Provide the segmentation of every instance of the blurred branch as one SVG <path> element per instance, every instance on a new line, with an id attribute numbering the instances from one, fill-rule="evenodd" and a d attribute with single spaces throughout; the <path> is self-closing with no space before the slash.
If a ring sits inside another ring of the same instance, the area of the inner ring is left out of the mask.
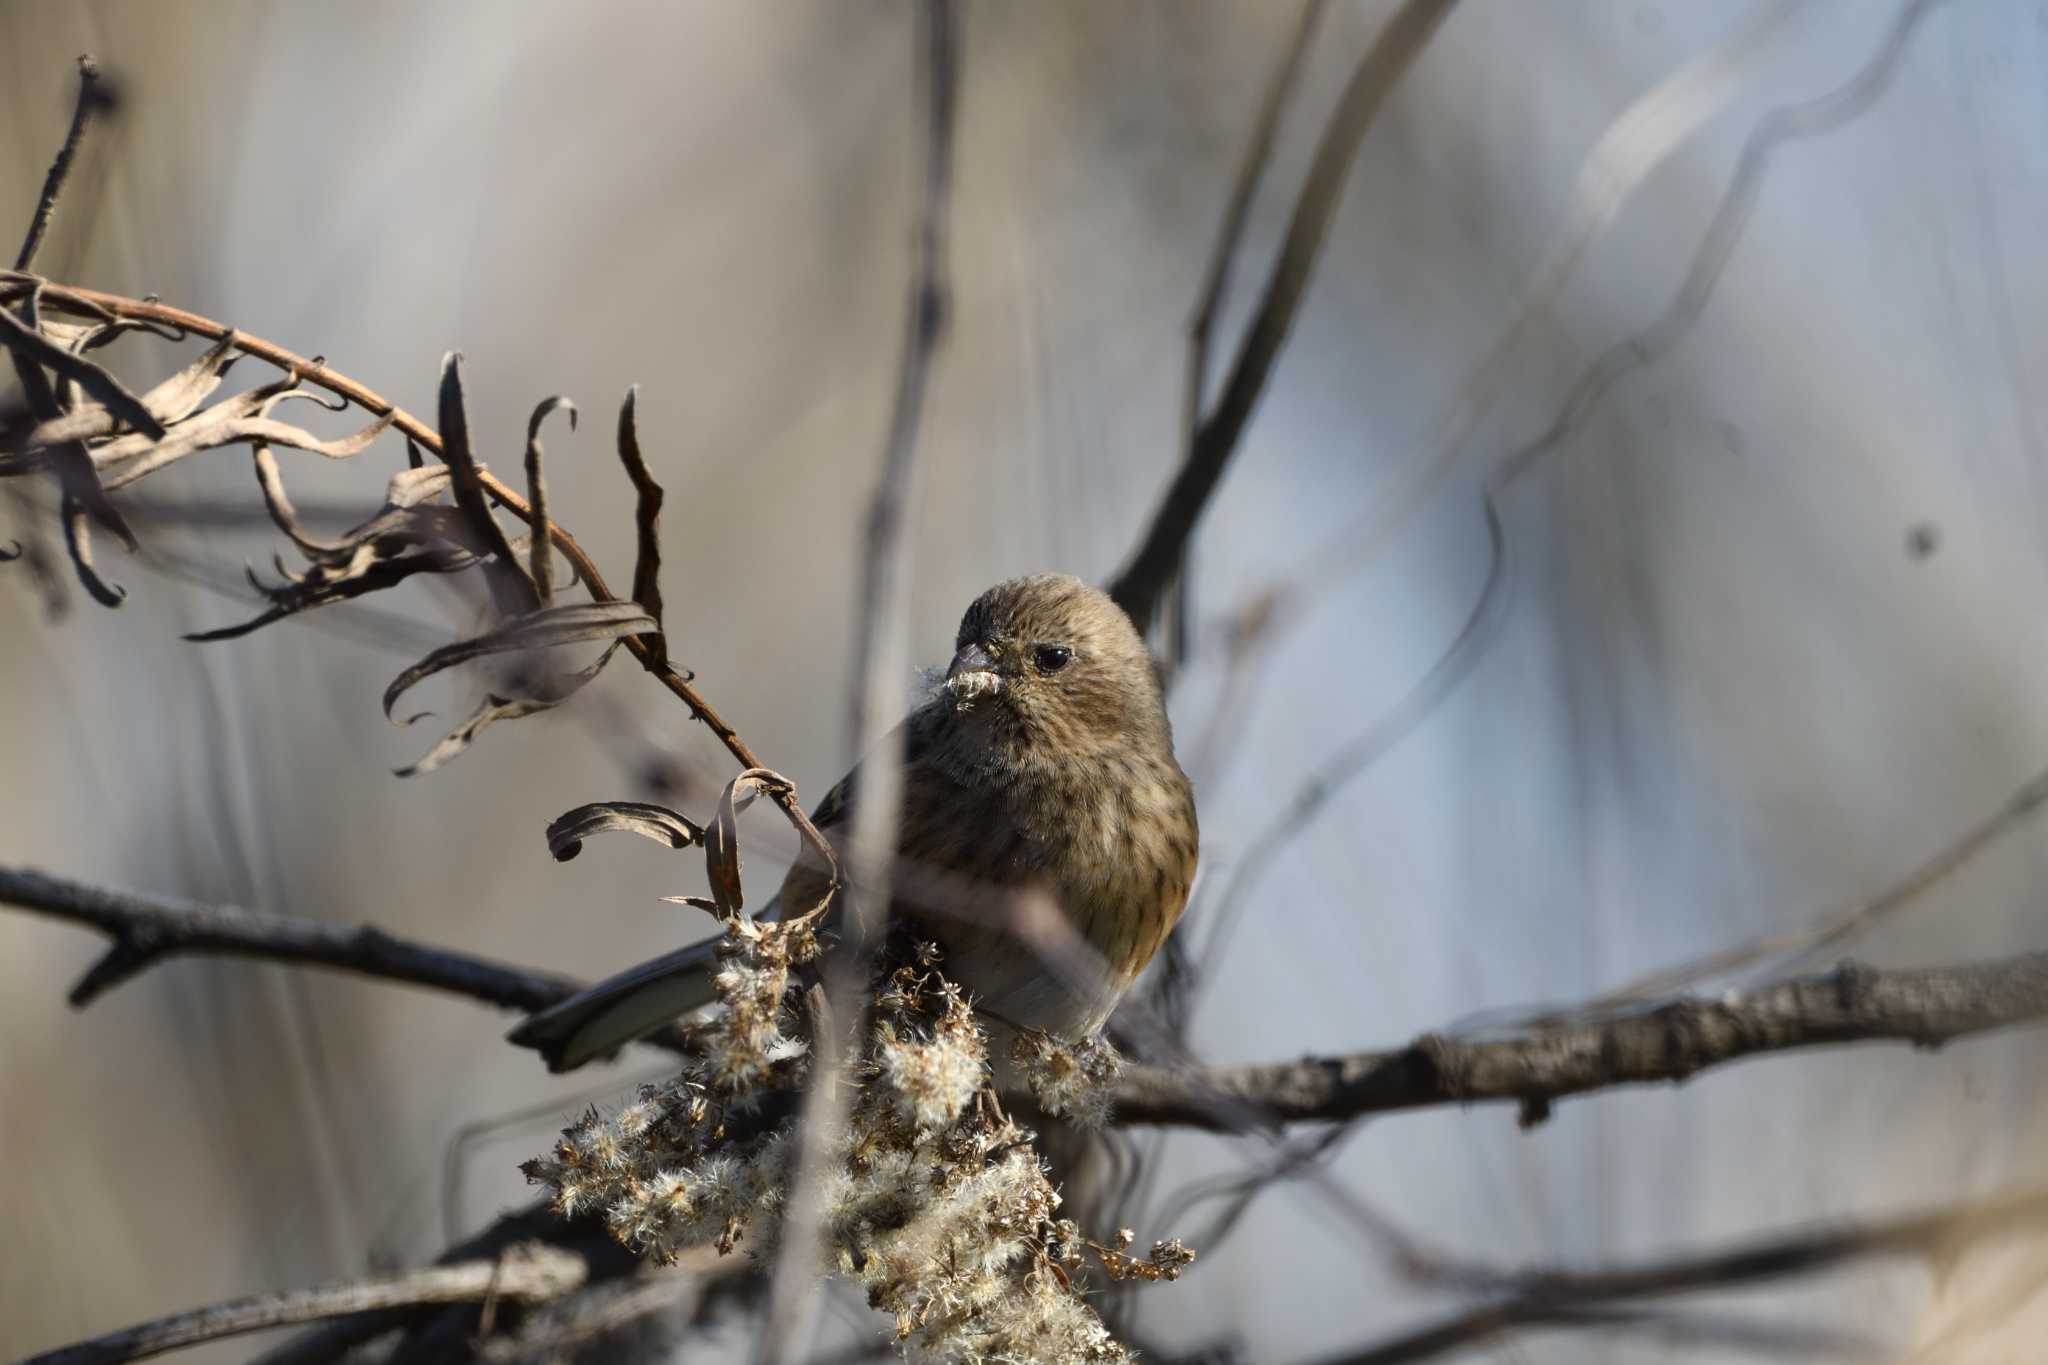
<path id="1" fill-rule="evenodd" d="M 58 201 L 93 112 L 109 103 L 107 93 L 99 83 L 100 69 L 97 62 L 89 53 L 78 58 L 79 87 L 68 132 L 48 171 L 37 207 L 14 267 L 18 272 L 30 270 L 45 238 Z"/>
<path id="2" fill-rule="evenodd" d="M 583 988 L 574 978 L 517 967 L 445 949 L 407 942 L 370 925 L 341 926 L 245 908 L 113 891 L 53 877 L 27 869 L 0 866 L 0 902 L 99 930 L 114 944 L 72 989 L 69 1003 L 82 1008 L 108 990 L 173 956 L 231 956 L 326 967 L 443 990 L 504 1008 L 531 1012 L 558 1002 Z M 691 1047 L 683 1031 L 672 1024 L 644 1040 L 672 1051 L 687 1052 Z"/>
<path id="3" fill-rule="evenodd" d="M 1407 0 L 1383 28 L 1350 79 L 1324 131 L 1270 279 L 1214 411 L 1197 427 L 1181 468 L 1138 547 L 1110 585 L 1110 593 L 1142 629 L 1150 624 L 1162 595 L 1177 574 L 1189 538 L 1232 455 L 1290 331 L 1337 206 L 1356 150 L 1390 93 L 1447 14 L 1455 0 Z"/>
<path id="4" fill-rule="evenodd" d="M 1751 994 L 1679 1000 L 1636 1015 L 1548 1029 L 1505 1039 L 1462 1041 L 1429 1034 L 1400 1050 L 1186 1072 L 1144 1067 L 1127 1068 L 1118 1090 L 1114 1120 L 1232 1130 L 1225 1118 L 1234 1107 L 1278 1122 L 1339 1121 L 1375 1113 L 1452 1103 L 1517 1101 L 1525 1125 L 1544 1120 L 1554 1099 L 1621 1085 L 1681 1081 L 1706 1068 L 1765 1053 L 1874 1041 L 1908 1042 L 1928 1049 L 1965 1035 L 2048 1019 L 2048 951 L 1952 968 L 1881 971 L 1846 962 L 1832 972 L 1777 984 Z"/>
<path id="5" fill-rule="evenodd" d="M 1190 323 L 1183 380 L 1183 402 L 1179 453 L 1184 464 L 1191 458 L 1200 427 L 1211 352 L 1212 328 L 1230 279 L 1231 268 L 1242 239 L 1254 193 L 1270 155 L 1281 118 L 1298 77 L 1303 58 L 1325 7 L 1324 0 L 1304 0 L 1287 46 L 1269 78 L 1213 244 L 1196 310 Z M 1156 591 L 1151 610 L 1156 611 L 1158 597 L 1178 586 L 1174 613 L 1161 664 L 1170 670 L 1186 651 L 1187 585 L 1178 565 L 1185 560 L 1185 545 L 1171 573 Z"/>
<path id="6" fill-rule="evenodd" d="M 1775 1236 L 1745 1243 L 1728 1250 L 1591 1272 L 1539 1270 L 1505 1278 L 1510 1296 L 1376 1346 L 1324 1359 L 1319 1365 L 1400 1365 L 1479 1343 L 1521 1327 L 1546 1324 L 1585 1325 L 1602 1321 L 1587 1314 L 1605 1304 L 1646 1297 L 1748 1285 L 1826 1270 L 1856 1260 L 1908 1255 L 1950 1259 L 1976 1241 L 2048 1223 L 2048 1189 L 2011 1193 L 1968 1204 L 1893 1220 Z"/>
<path id="7" fill-rule="evenodd" d="M 112 1365 L 247 1332 L 359 1313 L 480 1300 L 547 1300 L 580 1287 L 588 1272 L 582 1257 L 535 1243 L 509 1250 L 501 1259 L 471 1261 L 335 1286 L 246 1297 L 161 1318 L 29 1358 L 23 1365 Z"/>
<path id="8" fill-rule="evenodd" d="M 1764 936 L 1680 966 L 1644 975 L 1584 1004 L 1582 1010 L 1603 1011 L 1619 1008 L 1781 955 L 1815 952 L 1855 935 L 1913 902 L 2048 804 L 2048 771 L 2042 771 L 2018 788 L 1989 816 L 1922 863 L 1901 880 L 1867 900 L 1802 927 Z M 1531 1018 L 1528 1023 L 1551 1022 Z"/>
<path id="9" fill-rule="evenodd" d="M 832 1178 L 850 1109 L 845 1061 L 868 1031 L 870 965 L 886 933 L 902 803 L 905 730 L 899 727 L 900 681 L 911 659 L 908 635 L 909 545 L 902 528 L 932 364 L 945 330 L 949 306 L 948 233 L 957 98 L 960 17 L 951 0 L 925 0 L 918 10 L 915 28 L 924 87 L 923 168 L 905 333 L 882 468 L 869 508 L 856 638 L 864 642 L 864 661 L 854 689 L 853 722 L 861 776 L 848 850 L 849 878 L 862 894 L 844 910 L 845 936 L 826 961 L 823 988 L 814 1002 L 811 1045 L 815 1059 L 797 1130 L 797 1152 L 757 1356 L 766 1365 L 794 1361 L 809 1341 L 820 1276 L 820 1240 L 826 1224 L 826 1187 Z"/>

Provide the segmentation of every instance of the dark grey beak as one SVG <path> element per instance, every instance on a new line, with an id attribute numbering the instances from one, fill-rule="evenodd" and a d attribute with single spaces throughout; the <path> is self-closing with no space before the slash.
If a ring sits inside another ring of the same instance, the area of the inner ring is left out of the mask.
<path id="1" fill-rule="evenodd" d="M 946 678 L 950 681 L 966 673 L 995 673 L 997 668 L 996 662 L 980 643 L 971 643 L 958 650 L 947 671 Z"/>

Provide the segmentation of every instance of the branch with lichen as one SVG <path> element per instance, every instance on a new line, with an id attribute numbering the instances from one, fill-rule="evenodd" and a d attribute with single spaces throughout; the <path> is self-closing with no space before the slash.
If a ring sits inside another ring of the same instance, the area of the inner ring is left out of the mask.
<path id="1" fill-rule="evenodd" d="M 1105 1122 L 1241 1131 L 1454 1104 L 1513 1103 L 1534 1119 L 1556 1100 L 1620 1086 L 1680 1082 L 1707 1068 L 1783 1053 L 1882 1041 L 1930 1048 L 1979 1033 L 2048 1021 L 2048 952 L 1943 968 L 1880 970 L 1853 964 L 1742 994 L 1678 998 L 1617 1015 L 1611 1009 L 1490 1039 L 1427 1033 L 1404 1047 L 1242 1066 L 1162 1067 L 1125 1063 L 1114 1076 L 1084 1053 L 1047 1051 L 1038 1063 L 1053 1114 L 1106 1104 Z M 375 926 L 335 926 L 270 912 L 109 890 L 24 869 L 0 867 L 0 902 L 94 929 L 114 940 L 109 953 L 72 991 L 79 1006 L 139 971 L 178 956 L 231 956 L 319 967 L 442 990 L 502 1007 L 534 1011 L 581 989 L 572 979 L 401 938 Z M 551 831 L 557 857 L 573 856 L 584 838 L 604 830 L 630 830 L 681 848 L 693 842 L 697 827 L 646 803 L 600 803 L 569 813 Z M 669 1028 L 645 1040 L 684 1053 L 694 1046 L 685 1031 Z"/>

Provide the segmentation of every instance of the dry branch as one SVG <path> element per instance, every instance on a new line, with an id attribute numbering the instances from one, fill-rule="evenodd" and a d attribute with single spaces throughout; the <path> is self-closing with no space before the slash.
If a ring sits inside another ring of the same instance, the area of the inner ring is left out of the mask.
<path id="1" fill-rule="evenodd" d="M 93 928 L 108 936 L 114 944 L 69 993 L 70 1004 L 81 1009 L 106 991 L 175 956 L 233 956 L 330 968 L 444 990 L 504 1008 L 532 1012 L 558 1002 L 584 987 L 572 977 L 535 971 L 400 939 L 370 925 L 343 926 L 245 908 L 108 890 L 19 868 L 0 867 L 0 902 Z M 688 1052 L 689 1042 L 681 1030 L 671 1025 L 645 1040 L 673 1051 Z"/>
<path id="2" fill-rule="evenodd" d="M 157 302 L 39 280 L 33 282 L 44 306 L 87 318 L 115 318 L 159 325 L 215 341 L 232 339 L 234 351 L 265 361 L 376 416 L 390 418 L 390 424 L 427 451 L 446 457 L 442 438 L 433 428 L 366 386 L 320 362 L 198 314 Z M 692 679 L 669 665 L 658 636 L 632 636 L 623 641 L 626 649 L 704 724 L 744 769 L 764 766 L 756 754 L 692 684 Z M 588 552 L 558 523 L 546 522 L 546 533 L 596 601 L 619 601 Z M 530 526 L 536 520 L 528 500 L 487 470 L 478 469 L 477 483 L 491 499 Z M 830 860 L 830 849 L 804 818 L 794 792 L 774 796 L 814 847 Z M 640 576 L 651 583 L 652 569 L 643 534 Z M 643 509 L 648 505 L 648 493 L 641 489 Z"/>
<path id="3" fill-rule="evenodd" d="M 1483 1342 L 1521 1327 L 1547 1324 L 1586 1325 L 1603 1305 L 1670 1294 L 1737 1287 L 1822 1271 L 1856 1260 L 1899 1256 L 1952 1257 L 1974 1242 L 2048 1224 L 2048 1189 L 2005 1195 L 1937 1211 L 1885 1221 L 1790 1233 L 1746 1242 L 1731 1249 L 1591 1272 L 1540 1270 L 1504 1278 L 1508 1296 L 1387 1342 L 1326 1359 L 1319 1365 L 1403 1365 Z"/>
<path id="4" fill-rule="evenodd" d="M 318 1288 L 251 1296 L 171 1315 L 29 1358 L 21 1365 L 112 1365 L 251 1331 L 369 1312 L 498 1299 L 544 1301 L 572 1291 L 584 1282 L 588 1270 L 582 1257 L 535 1243 L 509 1251 L 502 1259 L 473 1261 L 420 1270 L 401 1275 Z"/>
<path id="5" fill-rule="evenodd" d="M 1845 963 L 1835 970 L 1740 995 L 1683 999 L 1638 1013 L 1546 1027 L 1506 1038 L 1462 1039 L 1427 1034 L 1404 1048 L 1257 1065 L 1198 1068 L 1127 1067 L 1117 1087 L 1112 1121 L 1234 1131 L 1293 1123 L 1344 1121 L 1371 1114 L 1457 1103 L 1515 1102 L 1528 1120 L 1540 1119 L 1555 1099 L 1618 1086 L 1681 1081 L 1707 1068 L 1758 1055 L 1861 1042 L 1906 1042 L 1928 1049 L 1970 1034 L 2048 1020 L 2048 951 L 1955 967 L 1886 971 Z M 577 980 L 402 940 L 372 926 L 336 926 L 261 911 L 105 890 L 21 869 L 0 867 L 0 901 L 99 930 L 115 945 L 72 991 L 77 1006 L 162 960 L 179 955 L 235 956 L 326 967 L 436 988 L 507 1008 L 532 1012 L 580 990 Z M 673 1051 L 689 1052 L 687 1035 L 672 1025 L 645 1040 Z"/>
<path id="6" fill-rule="evenodd" d="M 94 111 L 109 103 L 107 92 L 100 84 L 100 67 L 90 54 L 78 58 L 79 86 L 71 122 L 65 138 L 48 171 L 38 204 L 14 267 L 18 272 L 31 269 L 45 237 L 87 126 Z"/>
<path id="7" fill-rule="evenodd" d="M 1846 962 L 1832 972 L 1780 983 L 1748 994 L 1683 999 L 1634 1015 L 1546 1029 L 1503 1039 L 1462 1040 L 1429 1034 L 1398 1050 L 1186 1072 L 1128 1067 L 1118 1089 L 1114 1119 L 1124 1124 L 1153 1123 L 1229 1130 L 1219 1118 L 1234 1113 L 1263 1116 L 1272 1122 L 1342 1121 L 1377 1113 L 1455 1103 L 1516 1102 L 1526 1123 L 1540 1121 L 1555 1099 L 1617 1086 L 1682 1081 L 1704 1069 L 1755 1055 L 1860 1042 L 1905 1042 L 1929 1049 L 1965 1035 L 2048 1019 L 2048 951 L 1951 968 L 1881 971 Z"/>

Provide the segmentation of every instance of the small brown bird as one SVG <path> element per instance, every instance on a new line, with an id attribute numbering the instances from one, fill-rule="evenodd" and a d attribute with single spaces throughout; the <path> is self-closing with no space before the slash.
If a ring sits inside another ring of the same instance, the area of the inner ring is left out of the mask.
<path id="1" fill-rule="evenodd" d="M 1067 575 L 1041 575 L 1002 582 L 979 597 L 964 613 L 944 685 L 904 723 L 905 766 L 898 850 L 901 867 L 890 916 L 943 947 L 943 969 L 986 1019 L 1078 1042 L 1094 1035 L 1167 936 L 1184 907 L 1197 862 L 1197 822 L 1190 784 L 1175 759 L 1156 668 L 1131 620 L 1105 593 Z M 715 939 L 628 970 L 528 1019 L 509 1037 L 544 1053 L 552 1070 L 570 1070 L 710 1001 Z M 813 822 L 837 850 L 850 838 L 860 770 L 857 766 L 819 803 Z M 815 905 L 828 883 L 814 856 L 798 860 L 783 883 L 777 906 Z M 1018 908 L 1033 895 L 1057 908 L 1069 933 L 1033 933 Z"/>

